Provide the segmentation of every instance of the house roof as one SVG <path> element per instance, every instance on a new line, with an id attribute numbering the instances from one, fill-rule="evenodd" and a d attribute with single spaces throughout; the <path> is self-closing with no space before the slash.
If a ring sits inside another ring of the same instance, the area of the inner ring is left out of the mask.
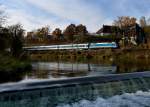
<path id="1" fill-rule="evenodd" d="M 96 32 L 97 34 L 104 33 L 113 33 L 114 32 L 113 29 L 117 29 L 119 27 L 107 25 L 103 25 L 103 28 L 102 28 Z"/>

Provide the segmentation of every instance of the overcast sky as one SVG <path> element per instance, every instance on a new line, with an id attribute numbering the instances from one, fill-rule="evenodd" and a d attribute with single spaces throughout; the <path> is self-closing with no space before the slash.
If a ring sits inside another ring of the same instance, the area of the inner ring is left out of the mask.
<path id="1" fill-rule="evenodd" d="M 150 16 L 150 0 L 0 0 L 1 7 L 0 8 L 5 10 L 7 14 L 8 18 L 8 22 L 6 23 L 12 24 L 19 23 L 23 24 L 24 28 L 28 31 L 44 26 L 49 25 L 51 29 L 58 27 L 62 29 L 64 29 L 67 25 L 72 23 L 76 24 L 80 24 L 81 23 L 87 26 L 87 29 L 92 32 L 94 32 L 98 30 L 103 24 L 112 24 L 114 19 L 116 19 L 118 15 L 119 16 L 133 16 L 137 18 L 139 18 L 142 16 Z"/>

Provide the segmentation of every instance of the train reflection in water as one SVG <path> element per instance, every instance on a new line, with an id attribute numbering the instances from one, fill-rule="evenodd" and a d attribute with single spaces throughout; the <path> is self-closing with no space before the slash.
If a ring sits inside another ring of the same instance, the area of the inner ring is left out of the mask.
<path id="1" fill-rule="evenodd" d="M 36 62 L 32 64 L 33 68 L 33 72 L 36 71 L 34 72 L 38 74 L 45 72 L 45 74 L 47 77 L 48 78 L 55 78 L 68 77 L 72 77 L 89 76 L 105 75 L 107 74 L 115 74 L 117 70 L 117 66 L 106 65 L 94 64 L 78 63 L 69 63 L 53 62 Z M 36 75 L 31 75 L 34 76 Z M 30 76 L 29 78 L 31 78 Z"/>

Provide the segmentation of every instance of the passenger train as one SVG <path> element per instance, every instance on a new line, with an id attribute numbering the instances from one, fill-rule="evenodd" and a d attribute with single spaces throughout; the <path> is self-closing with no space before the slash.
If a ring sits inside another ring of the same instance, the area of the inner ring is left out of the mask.
<path id="1" fill-rule="evenodd" d="M 114 42 L 106 42 L 102 43 L 92 43 L 78 44 L 73 44 L 59 45 L 54 45 L 42 46 L 38 46 L 24 47 L 24 50 L 29 50 L 31 51 L 40 50 L 38 51 L 42 50 L 40 51 L 45 50 L 73 50 L 71 49 L 77 50 L 92 49 L 107 48 L 117 48 L 118 47 L 116 43 Z"/>

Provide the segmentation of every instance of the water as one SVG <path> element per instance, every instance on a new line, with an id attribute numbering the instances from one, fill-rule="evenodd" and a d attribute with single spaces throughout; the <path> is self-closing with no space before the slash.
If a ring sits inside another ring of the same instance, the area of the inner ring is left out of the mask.
<path id="1" fill-rule="evenodd" d="M 36 62 L 34 63 L 33 61 L 32 66 L 33 66 L 33 70 L 30 74 L 29 72 L 25 77 L 25 80 L 38 79 L 50 79 L 54 80 L 52 79 L 69 78 L 75 77 L 92 76 L 101 75 L 112 74 L 116 73 L 117 69 L 117 66 L 113 65 L 115 66 L 107 65 L 94 64 L 80 63 L 65 63 L 61 62 L 63 63 L 57 62 Z"/>
<path id="2" fill-rule="evenodd" d="M 119 95 L 114 96 L 110 98 L 106 99 L 99 97 L 95 100 L 93 101 L 86 100 L 82 100 L 78 102 L 70 104 L 59 105 L 56 107 L 149 107 L 150 105 L 150 101 L 149 103 L 150 97 L 150 92 L 146 92 L 138 91 L 139 92 L 129 94 L 127 93 L 124 94 L 119 96 Z"/>
<path id="3" fill-rule="evenodd" d="M 46 79 L 54 80 L 70 78 L 78 77 L 95 76 L 101 76 L 110 74 L 127 73 L 132 72 L 136 72 L 149 71 L 150 69 L 149 67 L 140 68 L 142 67 L 140 66 L 133 66 L 129 65 L 123 66 L 124 65 L 107 64 L 89 63 L 81 63 L 75 62 L 77 63 L 65 62 L 33 62 L 32 65 L 33 69 L 32 72 L 30 72 L 24 75 L 21 81 L 23 82 L 30 81 L 34 81 Z"/>
<path id="4" fill-rule="evenodd" d="M 117 81 L 106 83 L 97 83 L 82 85 L 76 84 L 78 85 L 64 87 L 62 86 L 56 88 L 42 89 L 29 91 L 25 91 L 9 93 L 1 93 L 0 96 L 0 107 L 149 107 L 150 105 L 150 78 L 139 78 L 135 79 L 131 79 L 122 81 Z"/>
<path id="5" fill-rule="evenodd" d="M 33 62 L 32 64 L 33 70 L 24 74 L 19 77 L 19 80 L 13 82 L 9 81 L 0 85 L 0 107 L 150 107 L 150 77 L 140 77 L 127 79 L 118 81 L 100 82 L 90 82 L 85 84 L 81 84 L 77 83 L 67 86 L 58 84 L 57 87 L 52 87 L 40 88 L 32 90 L 17 91 L 11 92 L 4 92 L 1 90 L 9 89 L 13 89 L 12 84 L 15 89 L 26 88 L 26 84 L 30 84 L 30 87 L 34 87 L 31 83 L 45 81 L 51 81 L 78 78 L 86 78 L 90 77 L 101 76 L 114 75 L 120 73 L 150 71 L 149 67 L 139 68 L 138 66 L 134 67 L 126 66 L 111 64 L 103 64 L 87 63 L 83 63 L 51 62 Z M 35 86 L 35 88 L 43 84 L 41 82 L 40 85 Z M 51 85 L 48 82 L 47 85 Z"/>
<path id="6" fill-rule="evenodd" d="M 55 80 L 71 78 L 80 77 L 86 77 L 97 76 L 101 76 L 111 74 L 125 73 L 134 72 L 150 71 L 150 67 L 147 63 L 148 66 L 140 65 L 135 66 L 133 65 L 127 65 L 119 64 L 121 65 L 111 64 L 102 64 L 89 62 L 89 63 L 70 62 L 63 62 L 57 61 L 59 62 L 32 62 L 32 67 L 34 68 L 30 71 L 25 73 L 23 73 L 19 75 L 13 75 L 7 78 L 4 78 L 0 77 L 0 83 L 20 82 L 28 82 L 46 80 Z"/>

